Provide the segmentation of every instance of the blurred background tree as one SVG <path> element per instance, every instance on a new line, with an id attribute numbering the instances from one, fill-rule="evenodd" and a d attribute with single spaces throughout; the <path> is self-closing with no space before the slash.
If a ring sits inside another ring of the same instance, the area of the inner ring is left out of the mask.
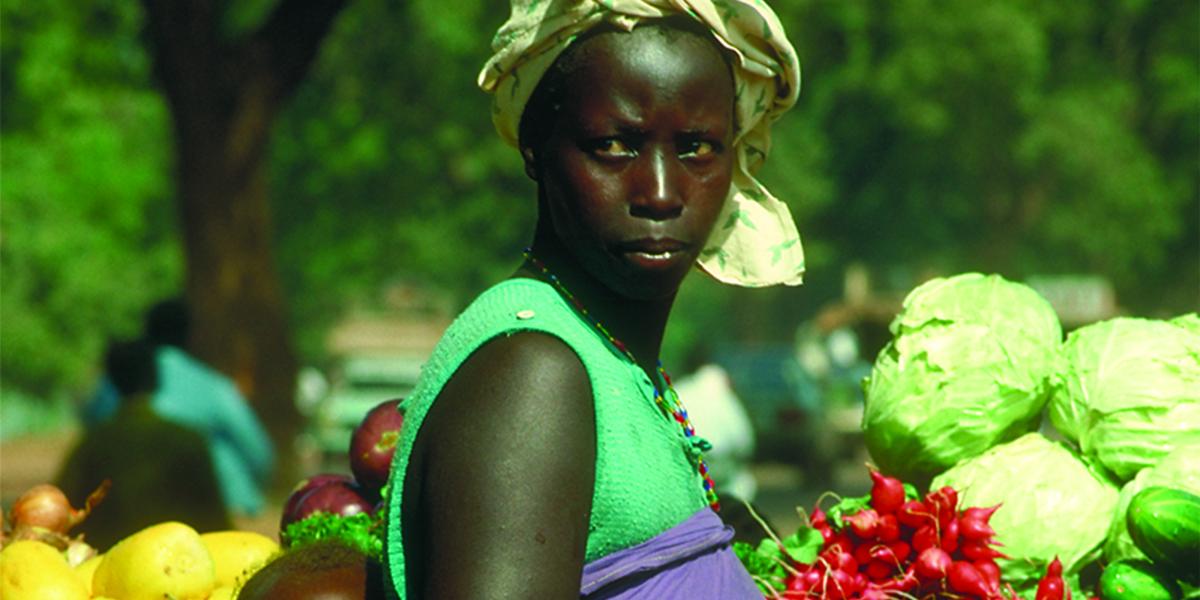
<path id="1" fill-rule="evenodd" d="M 1021 280 L 1035 275 L 1086 273 L 1111 280 L 1124 311 L 1158 317 L 1195 309 L 1200 295 L 1200 18 L 1197 3 L 1114 0 L 1060 5 L 1017 0 L 980 3 L 963 0 L 775 0 L 774 4 L 797 46 L 805 73 L 800 102 L 775 128 L 772 155 L 761 176 L 793 208 L 809 257 L 809 280 L 801 288 L 740 290 L 692 277 L 681 294 L 665 354 L 669 365 L 697 341 L 790 342 L 797 327 L 842 293 L 842 273 L 853 262 L 867 265 L 881 288 L 904 292 L 929 274 L 979 270 Z M 505 3 L 457 0 L 452 11 L 439 0 L 355 0 L 337 17 L 310 72 L 273 124 L 266 181 L 275 233 L 259 254 L 273 259 L 282 277 L 282 311 L 304 363 L 326 359 L 325 333 L 348 309 L 383 305 L 382 288 L 399 283 L 443 294 L 456 307 L 516 266 L 533 223 L 533 184 L 524 178 L 518 156 L 491 131 L 488 99 L 473 86 L 494 31 L 507 15 Z M 155 89 L 143 30 L 149 22 L 139 6 L 110 0 L 79 7 L 63 0 L 10 0 L 2 9 L 2 158 L 3 392 L 53 398 L 85 389 L 103 337 L 135 327 L 136 316 L 152 299 L 182 286 L 195 268 L 222 269 L 228 257 L 183 260 L 182 232 L 171 204 L 183 193 L 172 174 L 170 110 Z M 224 6 L 233 40 L 257 30 L 278 3 L 266 0 Z M 251 327 L 244 318 L 227 312 L 209 323 L 228 331 Z"/>
<path id="2" fill-rule="evenodd" d="M 297 368 L 285 300 L 274 256 L 274 227 L 269 201 L 268 160 L 275 118 L 307 73 L 344 0 L 307 1 L 143 0 L 145 45 L 152 59 L 154 80 L 166 100 L 172 124 L 176 206 L 184 247 L 185 289 L 193 320 L 189 350 L 213 367 L 230 375 L 261 414 L 271 415 L 264 421 L 278 447 L 287 447 L 302 424 L 294 399 Z"/>
<path id="3" fill-rule="evenodd" d="M 142 19 L 140 6 L 125 2 L 98 3 L 90 10 L 79 10 L 77 3 L 61 0 L 38 2 L 7 0 L 0 7 L 0 104 L 0 275 L 0 371 L 3 375 L 0 402 L 6 430 L 19 420 L 12 412 L 24 395 L 60 403 L 90 384 L 107 335 L 132 335 L 140 329 L 141 312 L 151 301 L 177 290 L 182 280 L 181 250 L 171 198 L 169 128 L 165 103 L 149 84 L 150 63 L 138 37 Z"/>

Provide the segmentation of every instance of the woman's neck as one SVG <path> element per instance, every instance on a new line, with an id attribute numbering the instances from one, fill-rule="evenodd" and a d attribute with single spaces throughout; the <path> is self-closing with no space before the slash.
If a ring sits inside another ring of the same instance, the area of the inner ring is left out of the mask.
<path id="1" fill-rule="evenodd" d="M 587 272 L 557 240 L 548 236 L 536 236 L 530 251 L 562 285 L 588 313 L 591 319 L 603 325 L 614 338 L 624 344 L 638 365 L 654 380 L 663 338 L 674 297 L 650 300 L 632 299 L 619 295 Z M 548 279 L 539 268 L 527 262 L 517 274 L 543 280 Z"/>

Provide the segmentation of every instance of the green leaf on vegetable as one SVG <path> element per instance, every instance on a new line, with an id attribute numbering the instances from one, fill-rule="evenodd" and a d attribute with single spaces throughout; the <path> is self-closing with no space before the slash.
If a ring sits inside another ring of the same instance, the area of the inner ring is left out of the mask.
<path id="1" fill-rule="evenodd" d="M 802 526 L 798 531 L 782 540 L 787 556 L 796 562 L 804 564 L 811 564 L 815 562 L 824 542 L 823 537 L 819 531 L 809 526 Z"/>
<path id="2" fill-rule="evenodd" d="M 746 542 L 735 542 L 732 546 L 734 552 L 747 570 L 753 577 L 765 594 L 772 591 L 783 591 L 784 585 L 785 571 L 779 560 L 781 556 L 778 545 L 768 538 L 761 541 L 757 548 Z"/>
<path id="3" fill-rule="evenodd" d="M 826 512 L 827 520 L 835 530 L 839 531 L 845 527 L 844 518 L 871 507 L 870 502 L 870 495 L 858 497 L 846 497 L 841 500 Z"/>
<path id="4" fill-rule="evenodd" d="M 920 494 L 915 486 L 909 483 L 903 483 L 903 487 L 905 494 L 905 500 L 920 500 L 921 498 Z"/>
<path id="5" fill-rule="evenodd" d="M 350 516 L 343 516 L 320 512 L 299 521 L 289 524 L 284 531 L 283 539 L 287 540 L 286 544 L 287 548 L 295 548 L 321 540 L 338 539 L 348 543 L 368 556 L 377 560 L 383 559 L 383 532 L 384 528 L 381 516 L 377 516 L 361 513 Z"/>

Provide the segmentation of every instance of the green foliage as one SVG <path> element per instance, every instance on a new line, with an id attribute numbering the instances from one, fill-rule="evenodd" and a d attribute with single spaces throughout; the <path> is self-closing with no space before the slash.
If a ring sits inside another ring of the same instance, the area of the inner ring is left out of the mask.
<path id="1" fill-rule="evenodd" d="M 1184 290 L 1173 295 L 1183 308 L 1194 302 L 1197 269 L 1169 269 L 1166 264 L 1196 265 L 1199 241 L 1195 225 L 1200 179 L 1195 168 L 1200 108 L 1195 4 L 1181 3 L 1115 3 L 1048 5 L 1017 1 L 999 3 L 902 1 L 888 3 L 799 1 L 779 7 L 798 45 L 807 80 L 799 107 L 785 119 L 815 120 L 823 134 L 814 141 L 827 149 L 833 202 L 804 233 L 835 246 L 837 261 L 861 260 L 880 271 L 920 263 L 945 272 L 986 269 L 1019 278 L 1036 273 L 1097 272 L 1114 280 L 1121 299 L 1144 311 L 1161 310 L 1165 290 Z M 802 146 L 810 140 L 776 136 L 776 147 Z M 831 266 L 813 261 L 813 271 Z"/>
<path id="2" fill-rule="evenodd" d="M 769 538 L 764 538 L 757 547 L 751 545 L 745 542 L 736 542 L 732 544 L 732 549 L 743 565 L 755 580 L 760 589 L 764 594 L 777 593 L 785 589 L 784 582 L 786 572 L 780 559 L 781 555 L 778 544 Z"/>
<path id="3" fill-rule="evenodd" d="M 382 512 L 375 514 L 360 513 L 348 516 L 339 515 L 323 512 L 318 512 L 306 518 L 289 524 L 283 534 L 288 549 L 293 549 L 324 540 L 336 539 L 344 542 L 371 558 L 381 560 L 383 553 L 383 539 L 385 524 Z"/>
<path id="4" fill-rule="evenodd" d="M 518 155 L 493 134 L 487 97 L 474 86 L 475 74 L 488 51 L 489 31 L 503 18 L 503 5 L 474 1 L 457 3 L 453 12 L 434 0 L 397 3 L 372 0 L 350 5 L 324 45 L 318 64 L 280 121 L 274 148 L 274 196 L 280 234 L 280 256 L 285 282 L 292 294 L 295 321 L 316 326 L 300 336 L 302 348 L 311 356 L 318 349 L 320 324 L 338 317 L 342 308 L 365 297 L 369 305 L 381 283 L 413 281 L 452 292 L 460 303 L 516 267 L 533 226 L 533 185 L 525 178 Z"/>
<path id="5" fill-rule="evenodd" d="M 1 17 L 5 28 L 0 53 L 4 63 L 2 155 L 0 265 L 5 277 L 0 292 L 0 319 L 3 323 L 3 349 L 0 359 L 6 386 L 41 398 L 86 385 L 106 336 L 137 334 L 142 307 L 176 287 L 181 272 L 177 241 L 170 229 L 167 113 L 162 101 L 148 86 L 148 60 L 136 37 L 141 18 L 136 6 L 125 2 L 97 2 L 82 8 L 75 3 L 59 0 L 47 2 L 5 2 Z"/>
<path id="6" fill-rule="evenodd" d="M 785 557 L 793 567 L 800 564 L 810 565 L 815 562 L 823 544 L 822 534 L 814 528 L 803 525 L 794 533 L 780 541 L 773 537 L 767 537 L 761 540 L 757 547 L 744 542 L 733 542 L 732 547 L 735 554 L 754 579 L 764 594 L 771 595 L 786 590 L 785 582 L 788 572 L 784 565 Z"/>

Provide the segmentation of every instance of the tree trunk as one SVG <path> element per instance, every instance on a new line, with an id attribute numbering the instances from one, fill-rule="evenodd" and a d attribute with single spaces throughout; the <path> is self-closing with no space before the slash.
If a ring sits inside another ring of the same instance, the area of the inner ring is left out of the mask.
<path id="1" fill-rule="evenodd" d="M 179 211 L 183 228 L 186 263 L 186 296 L 193 309 L 194 325 L 190 348 L 199 358 L 233 378 L 240 390 L 255 406 L 283 456 L 300 424 L 293 402 L 297 365 L 286 316 L 286 306 L 273 257 L 272 244 L 273 237 L 266 176 L 266 159 L 264 147 L 234 163 L 227 161 L 230 136 L 221 134 L 227 129 L 209 115 L 190 113 L 186 123 L 178 123 Z"/>
<path id="2" fill-rule="evenodd" d="M 154 58 L 155 73 L 168 102 L 174 123 L 178 213 L 183 234 L 186 263 L 186 295 L 193 312 L 191 350 L 200 358 L 231 377 L 254 406 L 275 441 L 285 485 L 291 478 L 293 439 L 302 423 L 293 401 L 297 364 L 286 316 L 286 305 L 273 256 L 273 232 L 267 180 L 267 154 L 273 118 L 309 69 L 321 41 L 344 4 L 343 0 L 282 0 L 258 29 L 238 39 L 227 39 L 222 32 L 219 0 L 144 0 L 148 41 Z"/>

